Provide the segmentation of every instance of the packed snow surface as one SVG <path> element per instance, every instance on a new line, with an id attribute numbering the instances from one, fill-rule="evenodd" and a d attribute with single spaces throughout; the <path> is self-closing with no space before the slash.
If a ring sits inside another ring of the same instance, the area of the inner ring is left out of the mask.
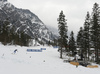
<path id="1" fill-rule="evenodd" d="M 62 58 L 61 60 L 59 57 L 59 52 L 57 52 L 57 48 L 50 47 L 44 46 L 45 47 L 41 46 L 33 47 L 28 47 L 12 46 L 5 46 L 1 44 L 0 45 L 0 74 L 100 74 L 100 65 L 99 68 L 87 68 L 82 66 L 78 66 L 78 68 L 75 68 L 77 67 L 68 63 L 64 63 Z M 46 50 L 42 50 L 42 52 L 28 52 L 25 50 L 30 49 L 39 49 L 42 48 L 46 48 Z M 14 54 L 14 50 L 16 49 L 19 51 Z"/>

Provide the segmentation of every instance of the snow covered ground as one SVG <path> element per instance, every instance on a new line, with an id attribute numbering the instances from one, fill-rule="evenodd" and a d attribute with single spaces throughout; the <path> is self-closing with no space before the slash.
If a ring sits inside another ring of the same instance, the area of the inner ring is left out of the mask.
<path id="1" fill-rule="evenodd" d="M 64 63 L 62 58 L 61 60 L 59 57 L 59 52 L 56 51 L 58 50 L 52 47 L 41 46 L 35 47 L 28 47 L 12 46 L 5 46 L 1 44 L 0 45 L 0 74 L 100 74 L 100 65 L 99 68 L 87 68 L 82 66 L 78 66 L 78 68 L 75 67 L 77 66 L 74 66 L 68 63 Z M 30 49 L 39 49 L 42 48 L 46 48 L 46 50 L 44 50 L 41 52 L 28 52 L 25 50 Z M 16 49 L 19 51 L 15 54 L 12 52 Z"/>

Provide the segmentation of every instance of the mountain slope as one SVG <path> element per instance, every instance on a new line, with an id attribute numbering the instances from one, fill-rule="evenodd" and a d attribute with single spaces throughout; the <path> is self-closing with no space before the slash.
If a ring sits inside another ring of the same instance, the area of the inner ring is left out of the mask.
<path id="1" fill-rule="evenodd" d="M 19 9 L 17 8 L 13 5 L 8 2 L 6 1 L 8 0 L 2 0 L 4 1 L 0 0 L 0 20 L 4 20 L 8 18 L 9 22 L 10 20 L 11 26 L 11 27 L 14 26 L 16 32 L 19 31 L 23 31 L 27 34 L 33 38 L 38 38 L 38 40 L 40 40 L 41 42 L 41 39 L 44 43 L 48 43 L 46 42 L 51 41 L 57 37 L 56 35 L 52 34 L 52 32 L 48 30 L 46 26 L 44 24 L 35 14 L 30 11 L 26 9 Z"/>

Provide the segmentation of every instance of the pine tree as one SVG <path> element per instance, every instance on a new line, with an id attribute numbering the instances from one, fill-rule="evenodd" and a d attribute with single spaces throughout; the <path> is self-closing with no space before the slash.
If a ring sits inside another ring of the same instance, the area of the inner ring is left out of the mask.
<path id="1" fill-rule="evenodd" d="M 88 61 L 89 59 L 89 54 L 90 50 L 89 52 L 90 48 L 90 31 L 89 33 L 90 25 L 90 16 L 88 11 L 87 13 L 84 25 L 84 31 L 83 35 L 84 39 L 83 38 L 84 42 L 83 40 L 84 43 L 85 55 L 88 55 Z"/>
<path id="2" fill-rule="evenodd" d="M 3 30 L 2 27 L 3 21 L 0 21 L 0 42 L 2 42 L 2 34 Z"/>
<path id="3" fill-rule="evenodd" d="M 99 63 L 99 56 L 98 56 L 100 48 L 100 22 L 99 24 L 100 20 L 100 8 L 98 4 L 96 2 L 93 7 L 92 17 L 91 22 L 91 38 L 95 51 L 96 55 L 95 56 L 97 63 Z"/>
<path id="4" fill-rule="evenodd" d="M 69 51 L 72 51 L 73 56 L 74 54 L 74 53 L 76 50 L 76 45 L 74 37 L 74 34 L 72 30 L 71 32 L 69 42 Z"/>
<path id="5" fill-rule="evenodd" d="M 67 46 L 68 46 L 67 41 L 68 43 L 67 38 L 68 38 L 67 33 L 67 24 L 66 26 L 67 22 L 66 24 L 65 14 L 64 16 L 63 11 L 61 11 L 61 12 L 58 19 L 58 23 L 59 25 L 58 26 L 59 36 L 60 34 L 59 39 L 59 44 L 61 52 L 60 53 L 60 58 L 62 58 L 62 48 L 65 47 L 66 49 L 66 51 L 68 51 Z"/>
<path id="6" fill-rule="evenodd" d="M 80 50 L 81 54 L 85 54 L 83 53 L 85 52 L 83 46 L 84 48 L 84 45 L 83 38 L 84 40 L 83 36 L 84 32 L 82 27 L 81 26 L 77 36 L 77 47 L 80 48 L 81 52 Z"/>
<path id="7" fill-rule="evenodd" d="M 3 26 L 2 33 L 3 43 L 5 46 L 8 42 L 9 38 L 9 29 L 10 21 L 9 23 L 8 19 L 7 19 L 3 21 Z"/>
<path id="8" fill-rule="evenodd" d="M 11 30 L 10 28 L 10 33 L 11 35 L 10 36 L 11 44 L 14 45 L 16 44 L 15 39 L 15 33 L 16 35 L 15 30 L 15 26 L 12 26 Z"/>
<path id="9" fill-rule="evenodd" d="M 35 47 L 37 45 L 38 39 L 38 33 L 35 33 L 34 38 L 35 36 Z"/>
<path id="10" fill-rule="evenodd" d="M 16 29 L 15 26 L 10 26 L 10 23 L 8 19 L 7 19 L 3 21 L 0 21 L 0 42 L 2 42 L 5 46 L 7 43 L 15 45 L 28 46 L 29 44 L 29 42 L 32 42 L 30 41 L 31 37 L 23 32 L 18 30 L 16 33 Z"/>

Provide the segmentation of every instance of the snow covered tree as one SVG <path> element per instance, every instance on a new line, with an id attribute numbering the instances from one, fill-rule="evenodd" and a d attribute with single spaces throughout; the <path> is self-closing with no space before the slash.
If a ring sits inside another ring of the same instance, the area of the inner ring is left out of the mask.
<path id="1" fill-rule="evenodd" d="M 60 58 L 62 58 L 62 48 L 65 47 L 65 50 L 68 51 L 67 46 L 68 46 L 67 41 L 68 43 L 67 38 L 68 38 L 67 33 L 68 29 L 67 31 L 67 24 L 66 26 L 67 22 L 66 24 L 65 14 L 64 16 L 63 11 L 61 11 L 61 12 L 58 19 L 58 22 L 59 26 L 58 24 L 59 37 L 59 44 L 61 52 L 60 53 Z"/>
<path id="2" fill-rule="evenodd" d="M 91 22 L 91 38 L 95 51 L 96 55 L 95 56 L 97 63 L 99 63 L 99 58 L 98 54 L 100 53 L 98 53 L 100 49 L 100 8 L 98 4 L 96 2 L 93 7 L 92 17 Z"/>
<path id="3" fill-rule="evenodd" d="M 72 30 L 71 32 L 69 42 L 69 51 L 72 51 L 73 56 L 74 54 L 74 53 L 76 50 L 76 45 L 74 37 L 74 34 Z"/>

